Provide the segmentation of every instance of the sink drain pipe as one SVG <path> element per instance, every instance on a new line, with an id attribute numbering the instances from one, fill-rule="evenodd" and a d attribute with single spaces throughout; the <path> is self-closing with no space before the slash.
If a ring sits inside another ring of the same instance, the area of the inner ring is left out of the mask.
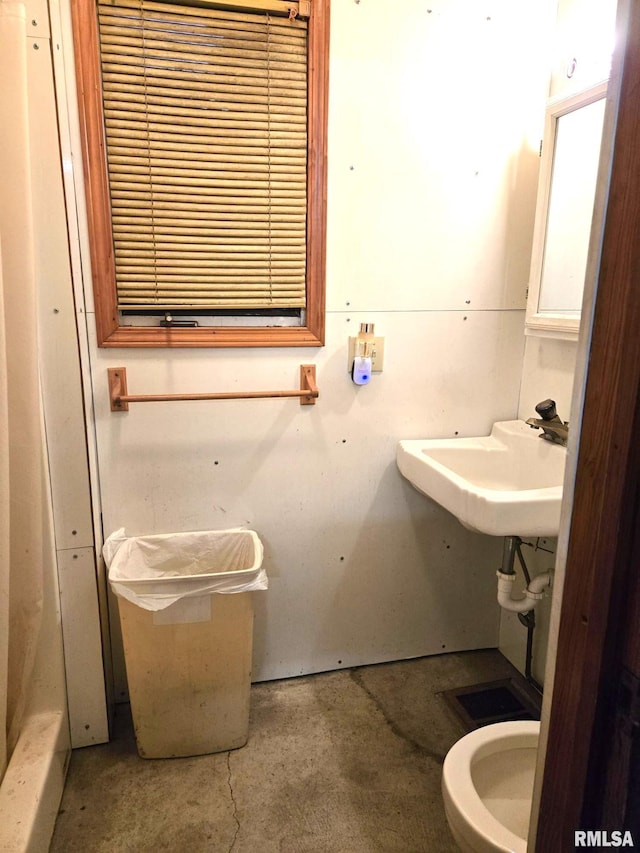
<path id="1" fill-rule="evenodd" d="M 527 570 L 520 548 L 522 540 L 516 536 L 505 537 L 504 544 L 502 568 L 496 572 L 498 579 L 498 586 L 497 599 L 501 607 L 511 612 L 520 613 L 532 611 L 543 597 L 545 589 L 551 586 L 551 572 L 542 573 L 531 579 Z M 517 553 L 527 584 L 523 598 L 513 598 L 513 588 L 516 577 L 514 562 Z"/>
<path id="2" fill-rule="evenodd" d="M 508 574 L 498 571 L 498 592 L 497 597 L 499 605 L 510 612 L 521 613 L 533 610 L 537 604 L 544 596 L 544 590 L 551 585 L 551 573 L 549 572 L 539 574 L 530 581 L 524 591 L 524 598 L 515 599 L 512 597 L 515 574 Z"/>
<path id="3" fill-rule="evenodd" d="M 552 583 L 552 572 L 542 573 L 531 579 L 521 551 L 522 540 L 518 536 L 505 537 L 504 543 L 502 569 L 496 572 L 498 579 L 498 603 L 506 610 L 517 613 L 519 620 L 527 629 L 527 641 L 525 665 L 525 679 L 542 694 L 543 688 L 534 678 L 532 674 L 533 636 L 535 625 L 535 608 L 537 604 L 544 596 L 544 592 Z M 516 576 L 514 564 L 516 554 L 517 555 L 527 584 L 523 598 L 513 599 L 513 586 Z"/>

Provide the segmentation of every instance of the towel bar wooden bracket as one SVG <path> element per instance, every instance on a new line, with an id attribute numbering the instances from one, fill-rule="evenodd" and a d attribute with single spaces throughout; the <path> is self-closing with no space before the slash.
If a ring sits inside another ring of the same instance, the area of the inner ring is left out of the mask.
<path id="1" fill-rule="evenodd" d="M 111 411 L 117 412 L 128 411 L 130 403 L 145 402 L 244 399 L 296 397 L 300 399 L 300 405 L 314 405 L 319 393 L 315 378 L 316 374 L 315 365 L 300 365 L 300 391 L 274 391 L 232 392 L 189 394 L 129 395 L 127 389 L 126 368 L 108 368 L 108 377 Z"/>

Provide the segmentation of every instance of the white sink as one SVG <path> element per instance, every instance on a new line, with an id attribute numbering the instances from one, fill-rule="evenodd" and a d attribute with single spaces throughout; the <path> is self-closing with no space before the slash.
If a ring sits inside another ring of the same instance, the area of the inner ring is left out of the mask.
<path id="1" fill-rule="evenodd" d="M 419 491 L 438 503 L 458 518 L 464 526 L 482 533 L 498 536 L 554 536 L 558 535 L 566 452 L 566 448 L 540 438 L 540 433 L 519 420 L 494 423 L 490 436 L 465 438 L 400 441 L 397 453 L 397 465 L 403 476 Z"/>

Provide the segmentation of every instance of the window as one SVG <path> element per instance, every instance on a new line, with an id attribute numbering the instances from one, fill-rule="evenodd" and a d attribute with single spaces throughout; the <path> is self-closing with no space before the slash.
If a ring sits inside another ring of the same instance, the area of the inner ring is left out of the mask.
<path id="1" fill-rule="evenodd" d="M 99 346 L 316 346 L 323 343 L 326 210 L 326 142 L 329 0 L 232 0 L 178 4 L 153 0 L 72 0 L 72 6 L 97 330 Z"/>

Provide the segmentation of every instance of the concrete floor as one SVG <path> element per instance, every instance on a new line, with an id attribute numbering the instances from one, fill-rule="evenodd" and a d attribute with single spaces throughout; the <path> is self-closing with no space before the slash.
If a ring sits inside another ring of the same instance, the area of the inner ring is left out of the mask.
<path id="1" fill-rule="evenodd" d="M 137 756 L 128 707 L 119 705 L 110 744 L 74 751 L 50 853 L 140 853 L 160 851 L 191 853 L 428 853 L 454 853 L 457 849 L 446 824 L 440 794 L 441 765 L 447 751 L 465 732 L 462 724 L 440 695 L 440 691 L 512 676 L 516 671 L 495 649 L 437 656 L 252 685 L 249 744 L 235 751 L 184 759 L 144 760 Z"/>

